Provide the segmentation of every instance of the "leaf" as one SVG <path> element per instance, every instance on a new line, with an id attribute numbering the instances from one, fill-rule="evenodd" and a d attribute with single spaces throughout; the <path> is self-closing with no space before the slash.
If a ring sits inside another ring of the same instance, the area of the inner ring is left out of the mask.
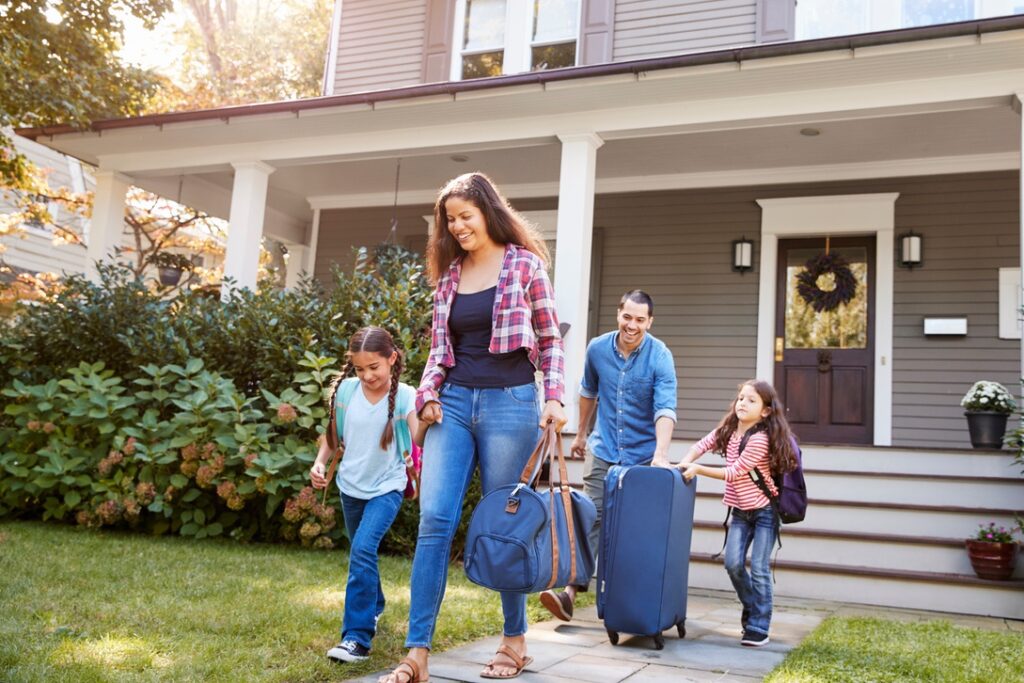
<path id="1" fill-rule="evenodd" d="M 69 508 L 75 508 L 81 501 L 81 495 L 76 491 L 70 491 L 65 494 L 64 499 L 64 504 Z"/>
<path id="2" fill-rule="evenodd" d="M 181 489 L 187 486 L 189 481 L 187 477 L 182 474 L 178 473 L 170 476 L 170 482 L 175 488 Z"/>
<path id="3" fill-rule="evenodd" d="M 205 512 L 201 509 L 196 509 L 194 512 L 193 518 L 199 525 L 204 525 L 206 521 L 206 516 Z"/>
<path id="4" fill-rule="evenodd" d="M 186 503 L 191 502 L 195 500 L 200 497 L 201 493 L 198 489 L 192 488 L 182 496 L 181 500 Z"/>
<path id="5" fill-rule="evenodd" d="M 215 522 L 206 527 L 206 531 L 208 536 L 218 536 L 222 534 L 224 529 L 220 523 Z"/>

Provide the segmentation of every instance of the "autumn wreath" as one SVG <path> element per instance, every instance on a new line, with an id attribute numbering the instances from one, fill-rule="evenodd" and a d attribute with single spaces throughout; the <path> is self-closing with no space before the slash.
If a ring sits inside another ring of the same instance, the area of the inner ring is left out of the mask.
<path id="1" fill-rule="evenodd" d="M 857 281 L 846 260 L 836 252 L 820 254 L 807 261 L 803 270 L 797 276 L 797 290 L 800 295 L 816 312 L 831 311 L 852 300 L 856 292 Z"/>

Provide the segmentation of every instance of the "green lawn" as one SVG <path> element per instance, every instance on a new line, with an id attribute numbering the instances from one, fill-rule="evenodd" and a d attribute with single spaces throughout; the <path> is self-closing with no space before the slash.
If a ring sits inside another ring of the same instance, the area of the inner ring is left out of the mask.
<path id="1" fill-rule="evenodd" d="M 0 521 L 0 678 L 6 683 L 25 681 L 322 681 L 353 677 L 389 667 L 402 657 L 408 609 L 410 560 L 390 557 L 382 559 L 383 588 L 389 600 L 369 661 L 358 665 L 335 665 L 323 655 L 338 640 L 347 556 L 343 551 L 312 551 L 294 547 L 150 537 L 125 533 L 99 532 L 50 524 Z M 438 649 L 500 633 L 502 621 L 499 597 L 466 581 L 462 570 L 453 568 L 435 640 Z M 546 618 L 547 612 L 531 598 L 530 622 Z"/>
<path id="2" fill-rule="evenodd" d="M 410 560 L 389 557 L 382 560 L 385 591 L 389 599 L 371 659 L 360 665 L 334 665 L 325 659 L 324 652 L 337 641 L 347 557 L 343 551 L 319 552 L 290 547 L 99 532 L 50 524 L 0 521 L 0 679 L 5 683 L 32 681 L 323 681 L 354 677 L 389 667 L 402 657 L 408 607 Z M 944 622 L 903 623 L 875 619 L 834 617 L 825 621 L 766 679 L 769 683 L 954 682 L 1003 683 L 1024 681 L 1024 633 L 963 628 Z M 500 602 L 494 594 L 468 583 L 461 570 L 453 567 L 435 641 L 438 650 L 501 632 Z M 549 617 L 534 599 L 530 599 L 530 622 Z M 583 594 L 581 604 L 592 604 L 592 594 Z"/>
<path id="3" fill-rule="evenodd" d="M 784 662 L 765 679 L 766 683 L 929 683 L 1019 683 L 1024 680 L 1024 632 L 982 630 L 956 626 L 947 621 L 900 622 L 869 618 L 849 618 L 833 617 L 828 619 L 786 657 Z"/>

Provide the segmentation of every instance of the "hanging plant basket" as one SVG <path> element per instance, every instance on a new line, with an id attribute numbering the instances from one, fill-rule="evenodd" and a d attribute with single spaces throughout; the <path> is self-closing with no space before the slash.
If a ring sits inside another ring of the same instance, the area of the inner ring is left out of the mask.
<path id="1" fill-rule="evenodd" d="M 852 300 L 857 291 L 857 281 L 847 262 L 840 254 L 835 252 L 828 254 L 820 254 L 807 261 L 803 270 L 797 276 L 797 290 L 802 299 L 817 312 L 832 311 Z"/>

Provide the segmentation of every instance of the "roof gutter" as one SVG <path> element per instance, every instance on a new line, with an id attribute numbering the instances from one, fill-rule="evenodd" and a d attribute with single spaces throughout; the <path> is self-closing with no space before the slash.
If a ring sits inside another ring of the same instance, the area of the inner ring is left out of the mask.
<path id="1" fill-rule="evenodd" d="M 49 126 L 16 129 L 17 134 L 31 139 L 90 130 L 96 132 L 126 128 L 205 120 L 225 120 L 238 117 L 279 113 L 295 113 L 324 108 L 407 99 L 436 95 L 448 95 L 528 84 L 534 84 L 698 66 L 867 47 L 1024 29 L 1024 14 L 990 19 L 801 41 L 792 41 L 715 51 L 603 64 L 580 66 L 464 81 L 451 81 L 356 93 L 304 99 L 159 114 L 95 121 L 85 129 L 67 125 Z"/>

